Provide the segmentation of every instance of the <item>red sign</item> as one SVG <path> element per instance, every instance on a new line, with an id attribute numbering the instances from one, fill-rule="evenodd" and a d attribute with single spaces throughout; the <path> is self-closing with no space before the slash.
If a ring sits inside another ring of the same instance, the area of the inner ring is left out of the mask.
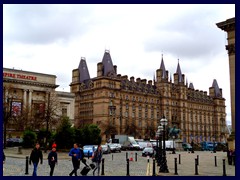
<path id="1" fill-rule="evenodd" d="M 7 77 L 21 79 L 31 80 L 36 81 L 37 79 L 37 77 L 36 76 L 32 76 L 28 75 L 20 74 L 11 73 L 3 72 L 3 77 Z"/>

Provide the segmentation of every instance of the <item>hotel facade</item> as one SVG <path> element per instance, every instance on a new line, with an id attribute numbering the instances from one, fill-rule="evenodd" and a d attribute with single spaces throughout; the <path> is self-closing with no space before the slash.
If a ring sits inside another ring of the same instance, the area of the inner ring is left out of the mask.
<path id="1" fill-rule="evenodd" d="M 136 138 L 155 138 L 155 134 L 160 120 L 164 115 L 168 121 L 168 127 L 176 126 L 177 128 L 181 129 L 180 138 L 183 142 L 191 142 L 192 140 L 198 143 L 202 141 L 212 141 L 225 142 L 228 134 L 226 131 L 226 111 L 225 100 L 222 94 L 222 89 L 219 87 L 216 79 L 214 79 L 212 85 L 209 85 L 209 94 L 205 91 L 195 89 L 193 83 L 189 83 L 185 80 L 185 76 L 181 71 L 180 64 L 176 64 L 176 71 L 173 75 L 173 80 L 169 73 L 165 67 L 163 58 L 159 63 L 159 67 L 156 71 L 156 76 L 153 80 L 149 80 L 122 75 L 117 73 L 117 66 L 113 64 L 110 52 L 106 50 L 103 56 L 102 61 L 97 64 L 97 77 L 90 78 L 86 60 L 85 58 L 81 58 L 78 68 L 72 70 L 71 92 L 75 94 L 75 125 L 80 126 L 84 124 L 97 124 L 101 130 L 103 141 L 109 138 L 113 138 L 117 134 L 126 134 L 134 136 Z"/>

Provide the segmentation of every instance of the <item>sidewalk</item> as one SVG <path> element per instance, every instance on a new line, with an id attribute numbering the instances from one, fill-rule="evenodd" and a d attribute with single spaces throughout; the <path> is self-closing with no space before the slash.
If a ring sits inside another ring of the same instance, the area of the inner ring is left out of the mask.
<path id="1" fill-rule="evenodd" d="M 25 156 L 30 156 L 32 149 L 33 148 L 25 149 L 21 149 L 21 153 L 19 153 L 19 151 L 18 147 L 9 147 L 5 149 L 3 149 L 4 152 L 6 157 L 19 158 L 25 159 L 27 157 Z M 58 152 L 58 159 L 71 159 L 69 155 L 68 156 L 68 152 Z M 50 151 L 49 149 L 46 154 L 45 152 L 44 154 L 44 150 L 42 150 L 43 154 L 43 158 L 46 159 L 47 159 L 48 154 Z"/>

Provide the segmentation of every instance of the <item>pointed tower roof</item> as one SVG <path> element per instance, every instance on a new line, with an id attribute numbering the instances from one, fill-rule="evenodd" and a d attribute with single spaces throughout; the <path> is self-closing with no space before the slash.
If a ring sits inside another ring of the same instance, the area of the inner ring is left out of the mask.
<path id="1" fill-rule="evenodd" d="M 189 88 L 194 90 L 194 88 L 193 83 L 190 83 L 189 86 Z"/>
<path id="2" fill-rule="evenodd" d="M 83 57 L 81 57 L 81 58 L 78 69 L 79 69 L 79 77 L 80 77 L 79 81 L 80 83 L 86 81 L 84 80 L 89 80 L 90 78 L 90 77 L 86 61 L 87 60 Z"/>
<path id="3" fill-rule="evenodd" d="M 166 77 L 166 72 L 164 63 L 163 59 L 163 55 L 162 53 L 162 58 L 160 68 L 162 71 L 162 78 L 165 79 Z"/>
<path id="4" fill-rule="evenodd" d="M 215 97 L 221 97 L 222 95 L 221 96 L 221 91 L 220 90 L 216 79 L 214 79 L 213 82 L 212 86 L 214 89 L 215 93 Z"/>
<path id="5" fill-rule="evenodd" d="M 177 73 L 179 78 L 178 81 L 181 82 L 182 82 L 182 74 L 179 62 L 179 58 L 178 61 L 178 63 L 176 73 Z"/>
<path id="6" fill-rule="evenodd" d="M 186 77 L 186 85 L 188 88 L 188 79 Z"/>
<path id="7" fill-rule="evenodd" d="M 155 84 L 156 81 L 155 76 L 155 72 L 153 75 L 153 81 Z"/>
<path id="8" fill-rule="evenodd" d="M 105 50 L 105 52 L 102 60 L 103 66 L 103 75 L 106 76 L 107 76 L 111 73 L 113 73 L 113 75 L 116 75 L 116 73 L 114 69 L 114 68 L 110 54 L 110 51 L 109 50 Z"/>
<path id="9" fill-rule="evenodd" d="M 170 72 L 170 82 L 172 82 L 172 76 Z"/>

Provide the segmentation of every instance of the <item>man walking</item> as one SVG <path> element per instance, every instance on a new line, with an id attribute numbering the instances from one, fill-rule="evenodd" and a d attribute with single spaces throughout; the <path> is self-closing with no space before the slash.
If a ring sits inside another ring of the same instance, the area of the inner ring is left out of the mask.
<path id="1" fill-rule="evenodd" d="M 37 169 L 39 161 L 40 160 L 41 165 L 43 162 L 43 155 L 41 149 L 40 151 L 40 147 L 39 143 L 36 143 L 36 145 L 34 149 L 33 149 L 31 153 L 30 158 L 29 164 L 31 165 L 31 161 L 32 162 L 34 167 L 33 172 L 32 176 L 33 174 L 33 176 L 37 176 Z"/>
<path id="2" fill-rule="evenodd" d="M 72 176 L 74 173 L 76 177 L 77 175 L 77 171 L 80 167 L 80 161 L 82 157 L 82 155 L 79 148 L 78 149 L 78 145 L 79 144 L 75 143 L 73 148 L 70 150 L 69 155 L 70 156 L 72 156 L 72 160 L 73 168 L 72 172 L 68 175 L 71 176 Z"/>
<path id="3" fill-rule="evenodd" d="M 53 176 L 54 168 L 55 168 L 55 164 L 57 164 L 57 158 L 58 160 L 57 155 L 56 148 L 52 148 L 52 150 L 48 155 L 48 163 L 50 167 L 50 176 Z"/>

